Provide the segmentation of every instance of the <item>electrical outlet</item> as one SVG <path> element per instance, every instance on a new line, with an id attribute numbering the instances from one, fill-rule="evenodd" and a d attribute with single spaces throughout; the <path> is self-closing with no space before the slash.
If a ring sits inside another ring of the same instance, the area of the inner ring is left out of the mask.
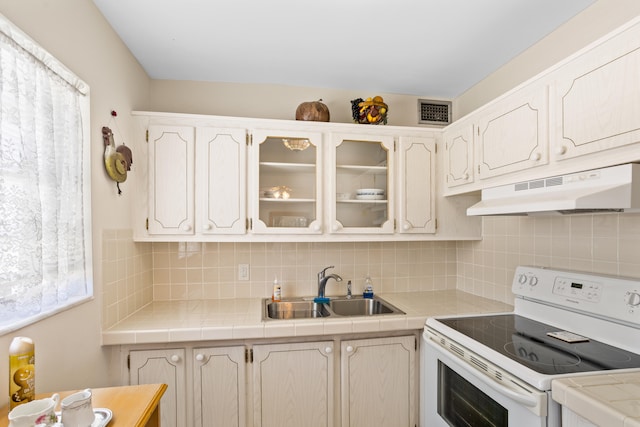
<path id="1" fill-rule="evenodd" d="M 243 281 L 248 281 L 249 279 L 249 264 L 238 264 L 238 280 Z"/>

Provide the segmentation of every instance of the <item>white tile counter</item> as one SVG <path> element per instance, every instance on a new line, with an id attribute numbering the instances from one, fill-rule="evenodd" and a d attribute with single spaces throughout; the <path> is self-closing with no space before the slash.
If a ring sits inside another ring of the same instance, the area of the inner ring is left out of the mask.
<path id="1" fill-rule="evenodd" d="M 102 345 L 111 345 L 189 341 L 243 339 L 331 335 L 340 334 L 422 329 L 426 318 L 432 316 L 509 312 L 514 308 L 510 305 L 456 290 L 398 293 L 380 293 L 380 297 L 405 312 L 405 315 L 389 315 L 369 317 L 350 317 L 314 319 L 278 320 L 262 321 L 262 299 L 230 299 L 183 301 L 159 301 L 151 303 L 109 329 L 102 332 Z"/>
<path id="2" fill-rule="evenodd" d="M 598 426 L 615 427 L 640 427 L 640 372 L 627 373 L 601 374 L 562 379 L 552 381 L 552 396 L 554 400 L 581 417 Z"/>

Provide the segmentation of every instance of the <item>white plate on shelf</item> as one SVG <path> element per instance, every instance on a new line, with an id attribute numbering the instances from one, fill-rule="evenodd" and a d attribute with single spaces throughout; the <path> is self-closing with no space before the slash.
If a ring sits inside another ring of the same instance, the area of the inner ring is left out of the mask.
<path id="1" fill-rule="evenodd" d="M 383 195 L 356 195 L 356 199 L 359 200 L 384 200 L 385 196 Z"/>
<path id="2" fill-rule="evenodd" d="M 357 195 L 384 195 L 385 191 L 384 189 L 368 188 L 365 188 L 361 189 L 357 189 L 356 192 Z"/>

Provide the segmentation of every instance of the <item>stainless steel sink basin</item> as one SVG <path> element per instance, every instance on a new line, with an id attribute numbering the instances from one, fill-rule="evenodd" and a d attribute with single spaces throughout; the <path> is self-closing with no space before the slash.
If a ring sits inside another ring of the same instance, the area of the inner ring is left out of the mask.
<path id="1" fill-rule="evenodd" d="M 388 303 L 382 301 L 378 298 L 366 298 L 356 297 L 351 299 L 339 299 L 331 300 L 329 304 L 330 309 L 336 314 L 342 316 L 368 316 L 384 314 L 405 314 Z"/>
<path id="2" fill-rule="evenodd" d="M 311 300 L 285 300 L 278 302 L 273 302 L 267 299 L 265 301 L 263 313 L 263 319 L 288 319 L 311 318 L 317 318 L 326 317 L 330 315 L 325 304 L 320 303 L 316 303 Z"/>
<path id="3" fill-rule="evenodd" d="M 332 297 L 329 303 L 314 303 L 313 297 L 303 298 L 286 299 L 279 302 L 274 302 L 269 299 L 265 299 L 263 303 L 263 320 L 278 319 L 330 318 L 361 316 L 373 316 L 397 314 L 406 314 L 391 304 L 376 296 L 372 299 L 366 299 L 361 296 L 356 296 L 350 299 L 343 297 L 336 298 Z"/>

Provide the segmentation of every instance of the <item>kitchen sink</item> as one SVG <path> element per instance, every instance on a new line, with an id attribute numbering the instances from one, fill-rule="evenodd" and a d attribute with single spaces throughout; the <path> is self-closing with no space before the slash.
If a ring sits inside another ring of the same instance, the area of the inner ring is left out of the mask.
<path id="1" fill-rule="evenodd" d="M 285 300 L 278 302 L 273 302 L 266 298 L 263 313 L 263 318 L 276 319 L 288 319 L 311 318 L 318 318 L 330 316 L 325 304 L 320 303 L 316 303 L 312 300 Z"/>
<path id="2" fill-rule="evenodd" d="M 263 300 L 263 320 L 278 319 L 330 318 L 361 316 L 374 316 L 396 314 L 406 314 L 381 298 L 376 296 L 366 299 L 361 296 L 355 296 L 350 299 L 343 297 L 331 297 L 329 303 L 315 303 L 312 297 L 285 299 L 278 302 L 274 302 L 269 299 Z"/>
<path id="3" fill-rule="evenodd" d="M 399 313 L 404 314 L 394 307 L 387 303 L 382 301 L 378 298 L 374 299 L 357 297 L 358 298 L 346 299 L 339 299 L 331 300 L 329 304 L 330 309 L 336 314 L 342 316 L 367 316 L 385 314 Z"/>

